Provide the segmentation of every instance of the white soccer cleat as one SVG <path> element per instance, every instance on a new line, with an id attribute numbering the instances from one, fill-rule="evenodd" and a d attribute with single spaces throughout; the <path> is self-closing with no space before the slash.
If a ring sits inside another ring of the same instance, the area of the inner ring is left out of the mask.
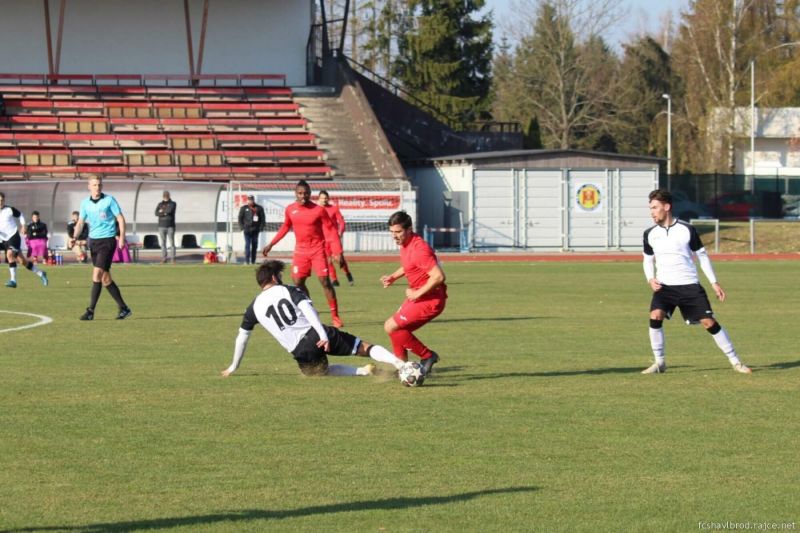
<path id="1" fill-rule="evenodd" d="M 652 365 L 642 371 L 641 374 L 654 374 L 665 373 L 666 369 L 666 364 L 659 365 L 658 363 L 653 363 Z"/>
<path id="2" fill-rule="evenodd" d="M 734 364 L 733 368 L 735 372 L 746 374 L 751 374 L 752 370 L 748 367 L 742 363 L 739 363 L 735 365 Z"/>
<path id="3" fill-rule="evenodd" d="M 365 376 L 374 375 L 377 367 L 374 364 L 370 363 L 364 366 L 357 369 L 357 375 Z"/>

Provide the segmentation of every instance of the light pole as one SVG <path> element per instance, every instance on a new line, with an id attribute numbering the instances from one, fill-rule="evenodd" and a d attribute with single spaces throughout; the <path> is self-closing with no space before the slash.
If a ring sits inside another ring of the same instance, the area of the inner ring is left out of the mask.
<path id="1" fill-rule="evenodd" d="M 661 97 L 667 100 L 667 121 L 668 119 L 667 128 L 667 167 L 668 189 L 671 189 L 671 176 L 672 172 L 671 157 L 671 99 L 670 95 L 665 93 Z"/>

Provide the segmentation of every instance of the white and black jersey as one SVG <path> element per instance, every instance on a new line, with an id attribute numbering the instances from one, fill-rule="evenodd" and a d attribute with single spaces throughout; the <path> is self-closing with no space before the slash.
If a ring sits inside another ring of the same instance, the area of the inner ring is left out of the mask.
<path id="1" fill-rule="evenodd" d="M 693 261 L 692 254 L 697 256 L 703 271 L 711 283 L 715 283 L 716 279 L 710 261 L 697 231 L 693 226 L 686 222 L 680 220 L 676 220 L 668 227 L 656 225 L 646 230 L 643 237 L 644 268 L 647 279 L 655 278 L 662 284 L 672 286 L 698 284 L 699 280 L 697 270 Z"/>
<path id="2" fill-rule="evenodd" d="M 25 221 L 24 217 L 20 211 L 13 207 L 9 206 L 4 206 L 0 211 L 0 241 L 8 241 L 18 232 L 20 224 L 24 225 Z"/>
<path id="3" fill-rule="evenodd" d="M 314 325 L 308 320 L 307 315 L 316 315 L 309 297 L 299 289 L 293 286 L 275 285 L 260 293 L 245 311 L 240 328 L 247 331 L 252 331 L 258 322 L 289 352 L 293 352 L 302 339 Z M 320 338 L 327 340 L 327 336 L 323 329 L 320 333 Z"/>

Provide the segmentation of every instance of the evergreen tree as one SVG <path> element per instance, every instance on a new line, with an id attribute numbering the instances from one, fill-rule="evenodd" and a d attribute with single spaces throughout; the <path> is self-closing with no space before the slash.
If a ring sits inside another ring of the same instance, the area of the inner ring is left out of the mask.
<path id="1" fill-rule="evenodd" d="M 467 123 L 487 116 L 490 102 L 489 93 L 491 80 L 492 24 L 490 16 L 475 18 L 476 13 L 484 7 L 485 0 L 408 0 L 404 20 L 415 23 L 401 34 L 398 43 L 398 57 L 394 64 L 393 73 L 404 89 L 418 99 L 436 109 L 449 118 L 450 125 L 458 128 Z"/>
<path id="2" fill-rule="evenodd" d="M 624 81 L 615 103 L 617 112 L 623 120 L 618 121 L 612 131 L 620 152 L 630 154 L 643 154 L 662 156 L 666 155 L 666 129 L 667 125 L 666 108 L 662 94 L 669 94 L 674 101 L 679 102 L 681 98 L 677 91 L 678 84 L 672 81 L 670 57 L 653 38 L 645 36 L 623 46 L 624 54 L 620 69 L 620 77 Z"/>

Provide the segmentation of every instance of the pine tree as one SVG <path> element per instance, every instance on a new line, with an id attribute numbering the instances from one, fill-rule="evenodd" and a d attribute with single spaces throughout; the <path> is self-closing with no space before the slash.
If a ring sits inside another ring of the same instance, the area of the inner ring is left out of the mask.
<path id="1" fill-rule="evenodd" d="M 405 21 L 414 21 L 413 25 L 401 34 L 398 43 L 398 57 L 393 66 L 393 73 L 406 91 L 426 104 L 438 110 L 448 118 L 451 125 L 458 128 L 465 124 L 487 116 L 490 102 L 489 95 L 491 80 L 492 22 L 489 15 L 474 19 L 477 12 L 484 7 L 485 0 L 408 0 Z"/>

